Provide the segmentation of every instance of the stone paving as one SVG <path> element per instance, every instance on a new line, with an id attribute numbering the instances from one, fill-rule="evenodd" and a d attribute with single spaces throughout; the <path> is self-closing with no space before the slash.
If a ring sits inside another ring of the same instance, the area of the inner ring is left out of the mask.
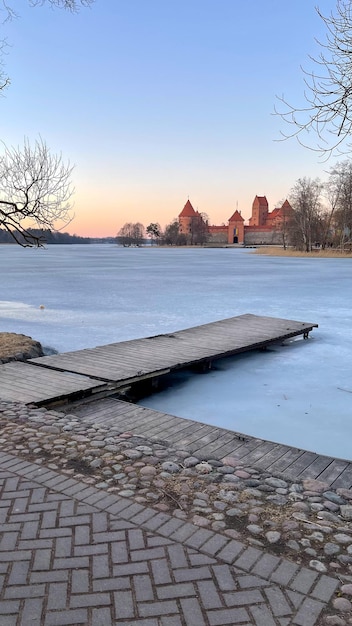
<path id="1" fill-rule="evenodd" d="M 268 626 L 346 626 L 352 622 L 352 489 L 331 490 L 326 483 L 310 479 L 293 482 L 242 464 L 242 460 L 231 457 L 219 459 L 189 457 L 189 450 L 177 450 L 165 442 L 120 432 L 114 424 L 103 426 L 85 418 L 0 400 L 0 582 L 0 626 L 121 624 L 149 626 L 205 626 L 233 624 Z"/>
<path id="2" fill-rule="evenodd" d="M 338 578 L 314 570 L 206 528 L 200 527 L 117 494 L 112 494 L 36 463 L 30 462 L 8 453 L 0 452 L 0 517 L 1 529 L 0 552 L 0 626 L 61 626 L 76 625 L 107 626 L 114 624 L 122 626 L 222 626 L 238 624 L 242 626 L 316 626 L 339 585 Z M 329 624 L 338 624 L 339 617 L 332 616 Z"/>

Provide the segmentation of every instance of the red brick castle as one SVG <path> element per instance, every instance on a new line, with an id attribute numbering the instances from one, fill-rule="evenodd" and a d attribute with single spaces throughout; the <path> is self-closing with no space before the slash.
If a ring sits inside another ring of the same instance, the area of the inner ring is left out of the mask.
<path id="1" fill-rule="evenodd" d="M 217 225 L 209 225 L 198 211 L 195 211 L 189 199 L 178 217 L 179 225 L 179 232 L 190 239 L 193 232 L 202 225 L 207 230 L 210 241 L 215 243 L 242 244 L 258 244 L 265 243 L 269 244 L 282 243 L 284 230 L 292 216 L 293 210 L 287 199 L 280 208 L 279 206 L 270 212 L 268 202 L 265 196 L 256 196 L 252 205 L 252 214 L 247 225 L 244 224 L 245 220 L 237 209 L 229 219 L 227 225 L 215 226 Z"/>

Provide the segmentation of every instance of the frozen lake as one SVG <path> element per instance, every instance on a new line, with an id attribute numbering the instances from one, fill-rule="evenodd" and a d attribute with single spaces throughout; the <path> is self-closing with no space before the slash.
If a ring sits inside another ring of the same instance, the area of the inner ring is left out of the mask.
<path id="1" fill-rule="evenodd" d="M 70 351 L 135 338 L 169 332 L 246 313 L 293 319 L 320 324 L 308 341 L 296 340 L 263 353 L 250 353 L 218 362 L 215 369 L 204 375 L 180 375 L 172 388 L 143 400 L 141 404 L 166 412 L 235 430 L 240 432 L 342 458 L 352 459 L 352 379 L 351 375 L 352 327 L 352 262 L 348 259 L 317 259 L 266 257 L 253 254 L 253 250 L 231 249 L 125 249 L 110 245 L 52 246 L 45 250 L 22 249 L 14 246 L 0 246 L 1 277 L 0 330 L 26 334 L 59 351 Z"/>

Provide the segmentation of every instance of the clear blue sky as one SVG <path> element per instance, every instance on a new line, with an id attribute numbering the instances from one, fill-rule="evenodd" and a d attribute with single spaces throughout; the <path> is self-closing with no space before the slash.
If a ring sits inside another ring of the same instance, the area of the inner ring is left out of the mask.
<path id="1" fill-rule="evenodd" d="M 188 197 L 195 208 L 208 214 L 212 223 L 226 222 L 236 207 L 248 219 L 254 195 L 266 195 L 271 209 L 288 194 L 297 179 L 304 176 L 323 178 L 331 163 L 320 163 L 317 155 L 299 146 L 295 141 L 277 142 L 284 123 L 273 112 L 277 95 L 283 94 L 293 103 L 302 104 L 304 84 L 300 67 L 313 68 L 307 55 L 320 53 L 314 38 L 324 39 L 325 31 L 315 9 L 316 3 L 325 15 L 335 8 L 334 0 L 157 0 L 97 0 L 90 9 L 83 9 L 76 15 L 46 7 L 29 8 L 24 1 L 12 0 L 12 5 L 21 13 L 19 18 L 1 26 L 1 32 L 10 45 L 4 60 L 12 84 L 1 99 L 1 139 L 8 144 L 19 145 L 25 136 L 34 141 L 40 134 L 54 152 L 60 152 L 75 165 L 75 218 L 67 230 L 83 235 L 113 236 L 126 221 L 159 222 L 163 226 L 180 212 Z"/>

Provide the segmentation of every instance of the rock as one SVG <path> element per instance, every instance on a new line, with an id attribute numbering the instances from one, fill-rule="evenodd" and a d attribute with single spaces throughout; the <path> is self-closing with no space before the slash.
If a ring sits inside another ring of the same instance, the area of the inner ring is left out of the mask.
<path id="1" fill-rule="evenodd" d="M 196 471 L 200 474 L 207 474 L 211 472 L 212 472 L 213 468 L 209 463 L 205 462 L 201 462 L 196 465 L 195 466 Z"/>
<path id="2" fill-rule="evenodd" d="M 196 465 L 200 462 L 200 461 L 201 460 L 196 457 L 191 456 L 184 459 L 183 463 L 184 467 L 188 468 L 192 467 Z"/>
<path id="3" fill-rule="evenodd" d="M 341 505 L 340 508 L 341 515 L 344 519 L 348 520 L 352 520 L 352 505 Z"/>
<path id="4" fill-rule="evenodd" d="M 309 562 L 309 566 L 316 570 L 316 571 L 324 573 L 325 572 L 327 572 L 327 568 L 321 561 L 317 560 L 312 560 Z"/>
<path id="5" fill-rule="evenodd" d="M 265 535 L 266 538 L 270 544 L 274 544 L 278 542 L 281 538 L 281 533 L 277 531 L 268 531 Z"/>
<path id="6" fill-rule="evenodd" d="M 341 592 L 347 595 L 352 596 L 352 585 L 350 582 L 349 584 L 345 584 L 341 586 Z"/>
<path id="7" fill-rule="evenodd" d="M 287 488 L 288 486 L 287 482 L 277 478 L 271 477 L 266 479 L 265 478 L 265 483 L 273 487 L 278 488 Z"/>
<path id="8" fill-rule="evenodd" d="M 346 598 L 339 597 L 334 599 L 332 604 L 333 604 L 334 609 L 335 609 L 342 612 L 347 612 L 351 610 L 352 609 L 352 605 L 350 601 Z"/>
<path id="9" fill-rule="evenodd" d="M 170 474 L 178 473 L 180 470 L 181 469 L 179 465 L 175 463 L 170 461 L 165 461 L 167 462 L 163 462 L 161 466 L 164 472 L 166 472 Z"/>
<path id="10" fill-rule="evenodd" d="M 304 479 L 302 482 L 304 491 L 311 491 L 317 493 L 322 493 L 328 489 L 329 485 L 325 482 L 313 479 Z"/>

